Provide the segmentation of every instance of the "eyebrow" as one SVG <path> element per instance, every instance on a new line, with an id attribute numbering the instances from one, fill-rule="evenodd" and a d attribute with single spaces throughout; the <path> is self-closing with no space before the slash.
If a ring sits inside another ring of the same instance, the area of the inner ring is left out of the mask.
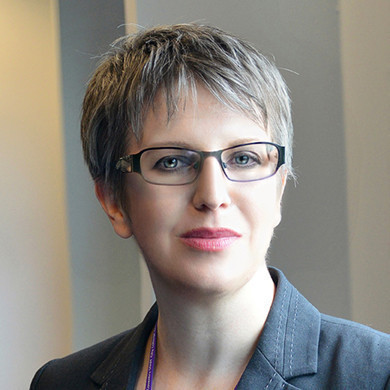
<path id="1" fill-rule="evenodd" d="M 186 142 L 180 141 L 166 141 L 168 142 L 150 145 L 146 148 L 163 147 L 178 147 L 186 149 L 195 150 L 201 150 L 201 148 L 197 148 L 193 146 L 193 145 Z M 236 139 L 230 142 L 224 147 L 221 149 L 224 149 L 232 147 L 243 144 L 259 142 L 272 142 L 271 140 L 265 139 L 244 138 L 242 139 Z"/>

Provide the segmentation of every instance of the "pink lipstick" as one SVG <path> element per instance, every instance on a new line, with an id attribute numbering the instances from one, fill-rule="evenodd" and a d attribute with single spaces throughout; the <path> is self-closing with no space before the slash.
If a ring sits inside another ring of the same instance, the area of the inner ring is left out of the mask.
<path id="1" fill-rule="evenodd" d="M 186 245 L 194 249 L 202 251 L 214 252 L 221 251 L 230 247 L 241 235 L 233 230 L 224 228 L 198 228 L 189 231 L 185 233 L 180 236 L 181 241 Z"/>

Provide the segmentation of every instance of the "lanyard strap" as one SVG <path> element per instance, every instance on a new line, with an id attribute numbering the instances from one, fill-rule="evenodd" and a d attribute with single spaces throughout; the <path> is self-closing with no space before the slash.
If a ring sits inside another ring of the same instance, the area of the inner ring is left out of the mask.
<path id="1" fill-rule="evenodd" d="M 157 325 L 156 323 L 153 333 L 151 346 L 150 350 L 149 361 L 147 377 L 146 383 L 145 390 L 152 390 L 153 373 L 155 360 L 156 350 L 157 344 L 156 346 L 157 330 Z"/>

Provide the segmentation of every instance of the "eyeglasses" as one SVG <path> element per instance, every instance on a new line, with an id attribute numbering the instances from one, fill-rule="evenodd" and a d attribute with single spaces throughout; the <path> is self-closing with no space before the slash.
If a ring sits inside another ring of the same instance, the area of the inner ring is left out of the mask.
<path id="1" fill-rule="evenodd" d="M 193 183 L 200 174 L 204 160 L 209 157 L 213 157 L 217 159 L 227 179 L 236 182 L 248 182 L 262 180 L 273 176 L 285 162 L 285 147 L 269 142 L 256 142 L 237 145 L 225 149 L 209 152 L 192 150 L 179 147 L 157 147 L 145 149 L 138 153 L 121 157 L 114 168 L 125 173 L 139 173 L 147 183 L 159 185 L 183 185 Z"/>

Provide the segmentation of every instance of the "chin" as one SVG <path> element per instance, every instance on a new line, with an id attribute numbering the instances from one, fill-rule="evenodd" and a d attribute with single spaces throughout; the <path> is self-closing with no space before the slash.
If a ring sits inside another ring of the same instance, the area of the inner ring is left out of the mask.
<path id="1" fill-rule="evenodd" d="M 253 278 L 254 274 L 258 271 L 259 267 L 255 267 L 244 270 L 239 270 L 230 268 L 228 273 L 225 269 L 219 269 L 213 267 L 213 269 L 203 270 L 187 270 L 181 269 L 180 275 L 171 275 L 167 277 L 169 285 L 174 289 L 176 293 L 190 297 L 195 297 L 208 299 L 215 298 L 219 298 L 234 293 L 242 288 Z"/>

